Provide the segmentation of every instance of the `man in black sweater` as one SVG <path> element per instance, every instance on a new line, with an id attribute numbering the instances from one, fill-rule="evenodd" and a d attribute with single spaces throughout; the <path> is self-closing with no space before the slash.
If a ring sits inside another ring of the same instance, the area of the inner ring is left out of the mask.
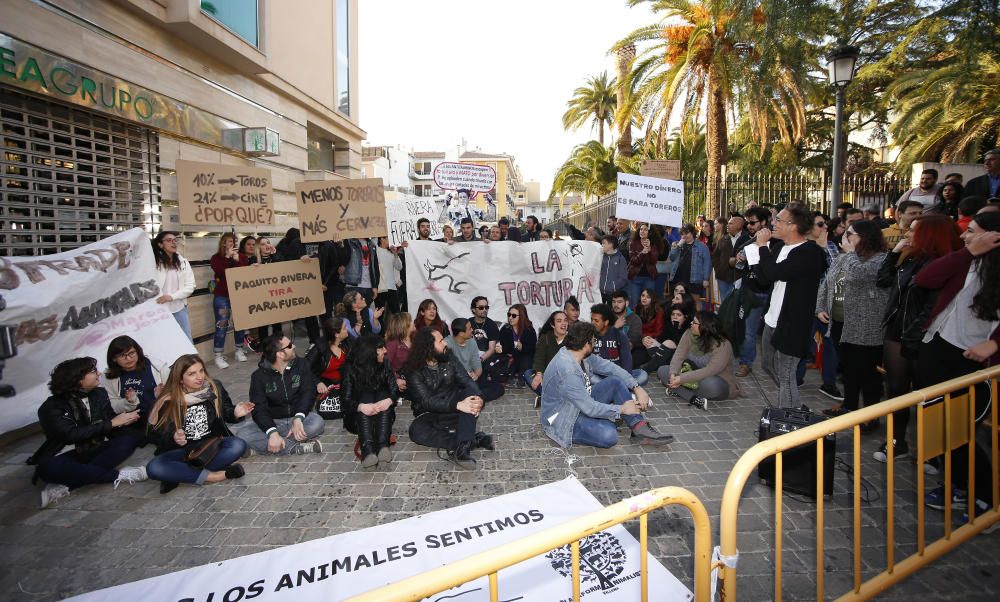
<path id="1" fill-rule="evenodd" d="M 759 259 L 757 270 L 762 280 L 774 283 L 769 307 L 764 317 L 765 324 L 762 342 L 762 367 L 779 387 L 779 407 L 797 407 L 800 401 L 795 371 L 800 360 L 807 355 L 813 326 L 813 311 L 821 277 L 826 269 L 826 251 L 804 236 L 812 228 L 812 214 L 800 203 L 792 202 L 773 219 L 774 236 L 785 243 L 775 255 L 767 246 L 773 232 L 763 228 L 755 234 L 756 252 L 747 252 L 748 262 L 757 263 L 752 255 L 758 255 Z"/>

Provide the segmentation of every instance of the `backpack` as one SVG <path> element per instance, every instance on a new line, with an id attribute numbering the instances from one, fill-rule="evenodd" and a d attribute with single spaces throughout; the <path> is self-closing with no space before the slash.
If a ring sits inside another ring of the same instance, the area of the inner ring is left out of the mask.
<path id="1" fill-rule="evenodd" d="M 745 289 L 739 288 L 730 293 L 720 306 L 717 314 L 727 338 L 730 342 L 734 350 L 738 350 L 741 346 L 745 337 L 745 324 L 747 314 L 754 308 L 760 305 L 760 301 Z"/>

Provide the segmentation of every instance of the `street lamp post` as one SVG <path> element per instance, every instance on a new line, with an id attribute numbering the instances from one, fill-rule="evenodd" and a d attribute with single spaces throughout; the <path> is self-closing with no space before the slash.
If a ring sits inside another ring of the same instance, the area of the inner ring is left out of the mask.
<path id="1" fill-rule="evenodd" d="M 843 143 L 843 113 L 846 87 L 853 78 L 859 51 L 857 47 L 844 45 L 839 47 L 828 55 L 827 62 L 830 81 L 835 86 L 836 104 L 835 131 L 835 138 L 834 142 L 832 203 L 834 208 L 842 202 Z"/>

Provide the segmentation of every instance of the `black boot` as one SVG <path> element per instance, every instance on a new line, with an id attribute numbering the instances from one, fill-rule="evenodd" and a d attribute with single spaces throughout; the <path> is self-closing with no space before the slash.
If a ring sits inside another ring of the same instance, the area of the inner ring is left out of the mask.
<path id="1" fill-rule="evenodd" d="M 372 431 L 372 421 L 369 416 L 358 412 L 356 423 L 360 444 L 361 465 L 363 469 L 370 469 L 375 467 L 378 463 L 377 450 L 373 440 Z"/>
<path id="2" fill-rule="evenodd" d="M 374 417 L 375 437 L 375 441 L 377 445 L 377 458 L 379 462 L 389 462 L 392 458 L 392 453 L 390 447 L 390 441 L 391 429 L 394 417 L 391 409 L 383 412 Z"/>
<path id="3" fill-rule="evenodd" d="M 492 437 L 483 432 L 476 432 L 473 444 L 475 448 L 483 449 L 491 451 L 495 451 L 495 447 L 493 443 Z"/>
<path id="4" fill-rule="evenodd" d="M 461 468 L 467 470 L 472 470 L 476 468 L 476 462 L 470 453 L 473 445 L 473 441 L 458 442 L 455 449 L 448 454 L 449 459 Z"/>
<path id="5" fill-rule="evenodd" d="M 160 488 L 160 494 L 166 494 L 178 487 L 179 483 L 173 482 L 161 481 Z"/>

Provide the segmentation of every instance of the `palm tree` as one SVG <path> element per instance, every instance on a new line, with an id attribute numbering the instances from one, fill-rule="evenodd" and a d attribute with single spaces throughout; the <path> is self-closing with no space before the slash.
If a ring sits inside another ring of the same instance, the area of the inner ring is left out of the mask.
<path id="1" fill-rule="evenodd" d="M 562 118 L 564 129 L 568 130 L 575 130 L 589 122 L 598 132 L 598 142 L 604 147 L 604 126 L 610 127 L 614 119 L 617 104 L 615 91 L 616 85 L 614 78 L 610 82 L 606 71 L 595 77 L 588 78 L 586 85 L 578 88 L 574 91 L 573 96 L 567 103 L 568 107 Z"/>
<path id="2" fill-rule="evenodd" d="M 548 200 L 551 204 L 558 196 L 560 200 L 569 194 L 581 194 L 585 200 L 591 197 L 603 197 L 615 191 L 617 186 L 617 174 L 620 172 L 636 174 L 642 157 L 636 154 L 634 147 L 629 157 L 623 157 L 618 154 L 614 145 L 605 147 L 597 141 L 591 140 L 574 148 L 566 162 L 557 171 Z"/>
<path id="3" fill-rule="evenodd" d="M 616 85 L 616 97 L 617 111 L 615 117 L 615 123 L 619 133 L 618 146 L 618 153 L 628 158 L 632 153 L 632 137 L 631 129 L 634 118 L 634 113 L 627 110 L 629 103 L 628 95 L 630 91 L 623 85 Z M 635 45 L 629 44 L 615 50 L 616 58 L 617 82 L 624 82 L 628 79 L 636 54 Z"/>

